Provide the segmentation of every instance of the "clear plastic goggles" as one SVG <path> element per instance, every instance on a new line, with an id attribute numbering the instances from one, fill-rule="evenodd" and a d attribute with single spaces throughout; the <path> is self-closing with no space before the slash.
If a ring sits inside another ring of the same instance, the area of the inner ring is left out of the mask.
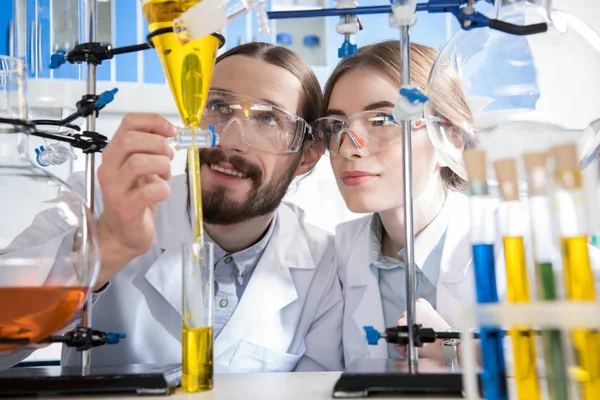
<path id="1" fill-rule="evenodd" d="M 340 150 L 345 141 L 349 141 L 356 149 L 360 149 L 365 155 L 377 153 L 390 147 L 402 144 L 402 133 L 401 126 L 393 119 L 393 115 L 386 111 L 363 111 L 346 118 L 328 117 L 320 118 L 313 123 L 313 133 L 316 139 L 322 141 L 328 155 L 333 156 L 339 155 Z M 424 119 L 419 119 L 411 123 L 413 130 L 424 126 Z"/>
<path id="2" fill-rule="evenodd" d="M 263 100 L 258 100 L 225 91 L 215 90 L 210 90 L 208 96 L 201 124 L 204 130 L 211 124 L 214 128 L 215 134 L 219 135 L 222 142 L 224 135 L 239 134 L 249 146 L 262 151 L 273 153 L 290 153 L 297 152 L 305 139 L 313 137 L 311 127 L 305 120 Z"/>

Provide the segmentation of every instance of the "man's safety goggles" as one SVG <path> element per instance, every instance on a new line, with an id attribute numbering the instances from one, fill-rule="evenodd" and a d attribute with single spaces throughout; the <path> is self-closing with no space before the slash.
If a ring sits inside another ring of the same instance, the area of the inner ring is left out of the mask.
<path id="1" fill-rule="evenodd" d="M 259 100 L 225 91 L 215 90 L 210 90 L 208 96 L 201 124 L 204 130 L 211 124 L 216 134 L 220 136 L 234 134 L 239 134 L 248 145 L 259 150 L 272 153 L 288 153 L 297 152 L 306 138 L 312 138 L 312 130 L 310 125 L 302 118 L 295 115 L 264 100 Z"/>

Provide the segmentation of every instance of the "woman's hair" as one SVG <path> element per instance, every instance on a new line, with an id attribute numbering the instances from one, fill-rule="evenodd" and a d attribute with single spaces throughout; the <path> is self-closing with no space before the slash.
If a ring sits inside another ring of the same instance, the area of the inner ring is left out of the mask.
<path id="1" fill-rule="evenodd" d="M 240 55 L 255 58 L 266 62 L 272 65 L 283 68 L 293 74 L 301 83 L 303 94 L 301 99 L 300 116 L 310 124 L 318 118 L 322 106 L 323 98 L 322 90 L 318 80 L 310 66 L 295 52 L 285 47 L 272 45 L 267 43 L 259 42 L 253 42 L 237 46 L 220 55 L 216 60 L 217 63 L 231 56 Z"/>
<path id="2" fill-rule="evenodd" d="M 473 117 L 466 101 L 466 97 L 460 82 L 449 68 L 444 68 L 432 86 L 426 88 L 430 103 L 430 108 L 441 118 L 450 122 L 453 127 L 450 131 L 451 135 L 459 135 L 465 149 L 471 148 L 476 145 L 471 134 L 464 133 L 463 127 L 473 127 Z M 334 86 L 341 77 L 348 72 L 361 67 L 371 68 L 397 83 L 398 90 L 401 84 L 400 71 L 400 45 L 398 40 L 392 40 L 361 47 L 355 55 L 340 61 L 332 73 L 326 85 L 322 113 L 328 108 Z M 411 43 L 411 84 L 416 85 L 425 92 L 429 75 L 438 55 L 437 50 L 420 44 Z M 458 190 L 464 189 L 466 182 L 448 167 L 443 167 L 440 172 L 442 178 L 448 187 Z"/>

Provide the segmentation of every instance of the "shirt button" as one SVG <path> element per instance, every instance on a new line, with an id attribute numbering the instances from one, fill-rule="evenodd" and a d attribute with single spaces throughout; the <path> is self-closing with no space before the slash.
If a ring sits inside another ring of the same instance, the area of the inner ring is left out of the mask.
<path id="1" fill-rule="evenodd" d="M 247 271 L 243 271 L 241 274 L 242 277 L 245 277 L 247 275 Z"/>
<path id="2" fill-rule="evenodd" d="M 223 308 L 227 307 L 228 303 L 229 302 L 225 299 L 221 299 L 223 300 L 220 300 L 220 306 Z"/>
<path id="3" fill-rule="evenodd" d="M 226 264 L 230 264 L 232 262 L 233 258 L 231 256 L 227 256 L 224 261 Z"/>

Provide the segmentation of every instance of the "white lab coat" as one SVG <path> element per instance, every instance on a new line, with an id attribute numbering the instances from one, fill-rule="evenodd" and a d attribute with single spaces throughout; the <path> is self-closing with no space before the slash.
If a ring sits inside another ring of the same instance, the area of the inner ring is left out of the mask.
<path id="1" fill-rule="evenodd" d="M 363 326 L 372 326 L 379 331 L 385 331 L 384 318 L 378 279 L 371 271 L 370 265 L 374 260 L 370 260 L 371 226 L 371 215 L 341 224 L 336 229 L 335 244 L 345 303 L 343 327 L 343 344 L 346 367 L 357 359 L 380 358 L 388 358 L 388 345 L 382 340 L 376 345 L 367 345 Z M 451 327 L 460 327 L 459 318 L 461 307 L 473 305 L 476 301 L 475 288 L 475 281 L 472 264 L 472 247 L 470 239 L 470 214 L 468 197 L 461 193 L 450 192 L 447 201 L 451 201 L 450 217 L 448 223 L 442 255 L 436 295 L 436 309 Z M 496 279 L 499 298 L 504 299 L 506 291 L 506 278 L 502 242 L 498 242 L 494 247 L 496 258 Z M 594 271 L 598 274 L 600 263 L 600 251 L 590 247 L 590 258 Z M 400 293 L 406 293 L 405 288 L 398 288 Z"/>
<path id="2" fill-rule="evenodd" d="M 272 236 L 235 311 L 214 342 L 214 372 L 270 372 L 300 370 L 342 370 L 341 330 L 343 302 L 335 261 L 331 236 L 318 228 L 305 224 L 302 210 L 294 206 L 283 203 L 279 208 Z M 92 365 L 141 364 L 173 364 L 181 362 L 181 244 L 193 239 L 187 211 L 185 175 L 179 175 L 170 180 L 171 198 L 160 204 L 155 216 L 156 238 L 151 250 L 135 259 L 111 279 L 109 287 L 95 300 L 92 316 L 94 329 L 124 333 L 128 336 L 118 344 L 94 348 L 91 352 Z M 66 347 L 63 351 L 63 365 L 79 364 L 79 352 Z M 84 176 L 76 174 L 67 182 L 76 192 L 84 193 Z M 96 218 L 102 211 L 102 196 L 96 191 Z"/>

